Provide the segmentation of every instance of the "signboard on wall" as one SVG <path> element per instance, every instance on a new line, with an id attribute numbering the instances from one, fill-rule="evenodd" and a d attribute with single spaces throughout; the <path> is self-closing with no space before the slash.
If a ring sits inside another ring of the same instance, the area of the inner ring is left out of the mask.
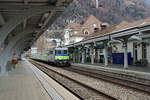
<path id="1" fill-rule="evenodd" d="M 104 45 L 98 45 L 94 48 L 99 49 L 104 49 Z"/>

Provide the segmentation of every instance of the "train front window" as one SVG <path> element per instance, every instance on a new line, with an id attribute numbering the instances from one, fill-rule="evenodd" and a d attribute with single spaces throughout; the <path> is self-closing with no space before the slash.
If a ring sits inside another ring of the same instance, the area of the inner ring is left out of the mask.
<path id="1" fill-rule="evenodd" d="M 61 54 L 61 50 L 56 50 L 56 54 Z"/>
<path id="2" fill-rule="evenodd" d="M 67 50 L 64 50 L 64 54 L 67 54 Z"/>

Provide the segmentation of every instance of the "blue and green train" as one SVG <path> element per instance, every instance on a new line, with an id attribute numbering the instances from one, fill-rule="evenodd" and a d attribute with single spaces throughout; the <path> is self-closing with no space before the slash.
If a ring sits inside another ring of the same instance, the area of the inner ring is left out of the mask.
<path id="1" fill-rule="evenodd" d="M 39 52 L 35 54 L 32 54 L 31 57 L 33 59 L 39 60 L 51 63 L 57 66 L 70 66 L 70 58 L 68 50 L 68 48 L 55 48 L 45 51 Z"/>

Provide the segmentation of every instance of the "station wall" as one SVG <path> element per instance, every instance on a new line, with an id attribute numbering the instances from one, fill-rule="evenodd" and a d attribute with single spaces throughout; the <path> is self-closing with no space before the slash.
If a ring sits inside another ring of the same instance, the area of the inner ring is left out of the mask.
<path id="1" fill-rule="evenodd" d="M 138 42 L 135 40 L 130 40 L 130 42 L 129 40 L 127 44 L 128 50 L 128 52 L 131 52 L 131 56 L 133 59 L 134 57 L 133 58 L 134 55 L 133 56 L 134 48 L 133 44 Z M 118 49 L 114 52 L 119 53 L 123 53 L 124 52 L 123 47 L 122 49 L 123 44 L 117 43 L 113 43 L 112 46 L 114 46 L 114 44 L 117 48 Z M 137 60 L 143 59 L 142 58 L 142 45 L 138 45 L 137 48 Z M 149 45 L 147 45 L 146 49 L 147 47 L 147 55 L 146 53 L 147 57 L 147 61 L 148 60 L 150 66 L 150 52 L 149 54 L 150 50 L 150 42 Z M 146 40 L 146 39 L 145 38 L 145 40 Z"/>

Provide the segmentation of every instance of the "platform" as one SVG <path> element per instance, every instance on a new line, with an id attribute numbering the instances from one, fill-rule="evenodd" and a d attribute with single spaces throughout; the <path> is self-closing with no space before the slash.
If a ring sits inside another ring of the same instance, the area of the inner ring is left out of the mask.
<path id="1" fill-rule="evenodd" d="M 39 70 L 33 65 L 28 62 L 28 61 L 24 59 L 24 60 L 19 62 L 19 64 L 18 68 L 14 69 L 10 72 L 8 72 L 8 75 L 4 76 L 0 76 L 0 100 L 79 100 L 75 96 L 68 91 L 53 80 L 50 78 L 45 74 Z"/>
<path id="2" fill-rule="evenodd" d="M 138 66 L 132 65 L 128 65 L 128 69 L 127 70 L 135 71 L 142 72 L 148 72 L 149 74 L 150 70 L 150 65 L 146 66 Z M 96 63 L 92 64 L 89 62 L 85 63 L 83 64 L 90 65 L 102 67 L 106 67 L 106 69 L 108 67 L 109 68 L 124 69 L 124 65 L 120 64 L 108 64 L 108 66 L 107 67 L 104 65 L 104 63 Z M 73 63 L 76 64 L 82 64 L 84 63 Z"/>
<path id="3" fill-rule="evenodd" d="M 73 66 L 82 67 L 92 69 L 97 69 L 95 70 L 100 71 L 110 73 L 113 75 L 114 73 L 115 77 L 117 75 L 118 77 L 122 77 L 127 79 L 131 77 L 134 78 L 144 79 L 145 80 L 150 81 L 150 68 L 148 67 L 142 67 L 144 68 L 140 67 L 142 68 L 138 67 L 130 66 L 129 67 L 128 69 L 124 69 L 124 68 L 118 65 L 114 66 L 116 65 L 111 65 L 113 66 L 110 65 L 106 67 L 106 66 L 104 67 L 103 65 L 99 64 L 95 64 L 91 65 L 93 64 L 87 64 L 89 63 L 85 64 L 77 63 L 72 63 Z"/>

